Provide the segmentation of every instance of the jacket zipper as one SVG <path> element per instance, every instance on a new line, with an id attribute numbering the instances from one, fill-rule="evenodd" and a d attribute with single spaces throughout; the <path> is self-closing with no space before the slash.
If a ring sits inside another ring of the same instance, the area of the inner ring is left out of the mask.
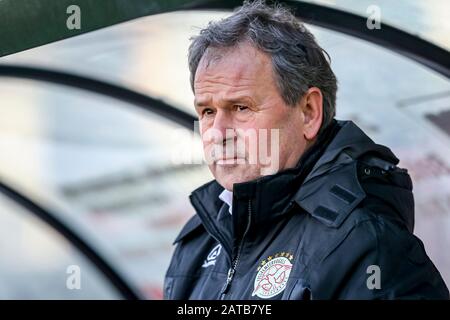
<path id="1" fill-rule="evenodd" d="M 252 211 L 251 204 L 251 199 L 249 199 L 248 202 L 248 220 L 246 228 L 239 244 L 237 252 L 236 257 L 232 262 L 231 266 L 228 271 L 226 283 L 224 285 L 221 291 L 221 295 L 219 299 L 224 300 L 225 296 L 229 289 L 238 265 L 240 260 L 240 257 L 245 238 L 249 230 L 251 222 Z"/>

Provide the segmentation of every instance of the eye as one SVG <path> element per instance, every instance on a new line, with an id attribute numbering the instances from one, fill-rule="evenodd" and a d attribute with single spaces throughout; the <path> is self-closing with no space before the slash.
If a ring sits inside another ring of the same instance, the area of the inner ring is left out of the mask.
<path id="1" fill-rule="evenodd" d="M 243 105 L 237 105 L 233 106 L 235 107 L 237 111 L 246 111 L 244 110 L 248 109 L 248 107 Z"/>
<path id="2" fill-rule="evenodd" d="M 213 110 L 209 108 L 205 108 L 204 110 L 203 108 L 202 115 L 209 115 L 213 114 L 214 111 Z"/>

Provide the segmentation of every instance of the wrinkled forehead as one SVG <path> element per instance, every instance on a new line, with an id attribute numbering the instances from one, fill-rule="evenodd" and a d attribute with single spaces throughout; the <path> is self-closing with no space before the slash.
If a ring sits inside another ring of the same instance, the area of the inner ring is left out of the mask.
<path id="1" fill-rule="evenodd" d="M 209 47 L 201 59 L 196 72 L 195 82 L 202 81 L 206 79 L 218 77 L 226 77 L 233 81 L 242 80 L 255 80 L 260 78 L 270 76 L 272 68 L 270 56 L 248 43 L 244 42 L 232 47 L 223 48 Z"/>

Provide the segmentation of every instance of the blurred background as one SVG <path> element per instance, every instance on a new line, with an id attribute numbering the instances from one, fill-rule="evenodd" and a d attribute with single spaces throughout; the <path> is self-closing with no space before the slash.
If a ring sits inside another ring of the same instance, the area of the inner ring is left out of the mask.
<path id="1" fill-rule="evenodd" d="M 115 266 L 129 283 L 147 299 L 162 299 L 162 283 L 173 249 L 172 243 L 180 229 L 194 212 L 188 200 L 190 192 L 213 177 L 201 162 L 190 164 L 178 162 L 180 149 L 194 159 L 201 159 L 201 148 L 198 138 L 178 124 L 114 98 L 65 86 L 38 81 L 0 77 L 0 179 L 41 203 L 59 208 L 59 217 L 85 238 Z M 330 56 L 339 82 L 336 119 L 353 119 L 375 142 L 388 145 L 401 160 L 400 166 L 408 169 L 413 179 L 416 205 L 416 235 L 423 240 L 427 252 L 450 287 L 450 128 L 450 83 L 448 79 L 409 59 L 368 42 L 322 28 L 307 25 Z M 193 95 L 190 89 L 187 61 L 188 40 L 210 21 L 226 17 L 230 13 L 215 11 L 182 11 L 145 17 L 1 58 L 0 63 L 48 68 L 113 83 L 160 99 L 194 116 Z M 0 196 L 0 299 L 26 298 L 117 298 L 118 294 L 101 273 L 66 239 L 7 198 Z M 331 0 L 314 2 L 366 16 L 369 5 L 379 5 L 382 21 L 450 50 L 450 3 L 445 0 L 420 1 L 416 0 L 389 1 Z M 66 290 L 67 269 L 68 265 L 79 265 L 82 273 L 82 290 Z"/>

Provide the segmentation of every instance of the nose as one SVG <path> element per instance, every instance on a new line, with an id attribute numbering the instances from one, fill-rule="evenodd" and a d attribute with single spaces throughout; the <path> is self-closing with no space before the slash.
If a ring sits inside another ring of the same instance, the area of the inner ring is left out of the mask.
<path id="1" fill-rule="evenodd" d="M 213 144 L 225 144 L 227 140 L 234 139 L 235 134 L 233 126 L 233 122 L 230 115 L 228 113 L 221 110 L 218 110 L 214 118 L 213 124 L 211 128 L 213 132 L 211 136 Z"/>

